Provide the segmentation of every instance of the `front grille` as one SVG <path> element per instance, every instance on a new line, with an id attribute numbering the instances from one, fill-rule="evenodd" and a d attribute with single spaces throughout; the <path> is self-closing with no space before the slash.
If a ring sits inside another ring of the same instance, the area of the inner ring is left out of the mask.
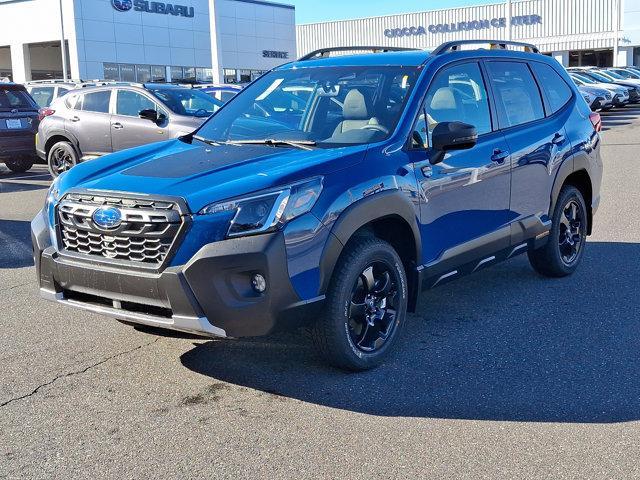
<path id="1" fill-rule="evenodd" d="M 173 202 L 124 198 L 86 194 L 70 193 L 58 205 L 58 226 L 61 245 L 65 251 L 109 260 L 131 262 L 151 266 L 158 266 L 165 261 L 180 229 L 182 218 L 177 205 Z M 93 219 L 95 210 L 105 207 L 116 207 L 120 214 L 120 222 L 112 228 L 100 228 Z"/>

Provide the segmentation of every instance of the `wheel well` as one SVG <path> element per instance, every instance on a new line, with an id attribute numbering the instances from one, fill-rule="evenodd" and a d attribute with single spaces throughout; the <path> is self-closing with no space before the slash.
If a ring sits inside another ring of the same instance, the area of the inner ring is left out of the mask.
<path id="1" fill-rule="evenodd" d="M 419 290 L 418 285 L 418 277 L 416 269 L 417 263 L 417 251 L 416 244 L 413 232 L 406 220 L 399 216 L 392 216 L 374 220 L 358 229 L 351 237 L 347 245 L 355 238 L 365 236 L 373 236 L 387 242 L 393 247 L 400 257 L 406 272 L 409 286 L 409 311 L 414 311 Z"/>
<path id="2" fill-rule="evenodd" d="M 588 174 L 585 170 L 580 170 L 573 173 L 567 177 L 562 186 L 570 185 L 578 189 L 584 198 L 587 210 L 588 222 L 588 234 L 592 234 L 592 200 L 593 194 L 591 180 Z"/>
<path id="3" fill-rule="evenodd" d="M 61 141 L 65 141 L 70 143 L 75 149 L 76 147 L 70 139 L 62 135 L 54 135 L 46 141 L 44 151 L 45 149 L 45 154 L 48 160 L 48 155 L 50 150 L 54 144 Z"/>

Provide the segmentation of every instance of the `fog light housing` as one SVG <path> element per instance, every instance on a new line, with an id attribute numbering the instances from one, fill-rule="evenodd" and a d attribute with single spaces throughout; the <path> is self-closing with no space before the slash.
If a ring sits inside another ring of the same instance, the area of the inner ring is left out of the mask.
<path id="1" fill-rule="evenodd" d="M 251 280 L 252 288 L 253 288 L 255 292 L 260 293 L 260 294 L 265 292 L 267 287 L 266 280 L 264 276 L 260 274 L 254 274 Z"/>

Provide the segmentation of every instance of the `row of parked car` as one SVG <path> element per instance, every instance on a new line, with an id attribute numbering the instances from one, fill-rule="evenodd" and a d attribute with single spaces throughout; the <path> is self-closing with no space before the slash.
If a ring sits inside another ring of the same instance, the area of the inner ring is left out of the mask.
<path id="1" fill-rule="evenodd" d="M 0 160 L 13 172 L 23 172 L 31 168 L 38 157 L 47 162 L 51 174 L 55 177 L 82 161 L 116 151 L 165 139 L 176 138 L 192 131 L 243 88 L 235 85 L 217 85 L 143 84 L 103 81 L 70 81 L 54 80 L 30 82 L 24 85 L 9 83 L 0 83 Z"/>
<path id="2" fill-rule="evenodd" d="M 630 103 L 640 103 L 640 67 L 629 66 L 631 67 L 600 68 L 596 67 L 572 67 L 568 69 L 569 75 L 574 82 L 593 111 L 605 111 L 617 107 L 623 107 Z"/>

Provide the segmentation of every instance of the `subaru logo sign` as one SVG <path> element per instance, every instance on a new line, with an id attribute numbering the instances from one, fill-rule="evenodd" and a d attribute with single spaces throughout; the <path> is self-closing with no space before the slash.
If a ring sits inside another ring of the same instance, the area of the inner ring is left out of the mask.
<path id="1" fill-rule="evenodd" d="M 94 211 L 92 218 L 94 223 L 98 228 L 108 230 L 117 228 L 122 222 L 122 215 L 120 210 L 114 207 L 101 207 Z"/>
<path id="2" fill-rule="evenodd" d="M 111 0 L 112 6 L 117 10 L 121 12 L 125 12 L 131 10 L 133 6 L 133 4 L 132 0 Z"/>

